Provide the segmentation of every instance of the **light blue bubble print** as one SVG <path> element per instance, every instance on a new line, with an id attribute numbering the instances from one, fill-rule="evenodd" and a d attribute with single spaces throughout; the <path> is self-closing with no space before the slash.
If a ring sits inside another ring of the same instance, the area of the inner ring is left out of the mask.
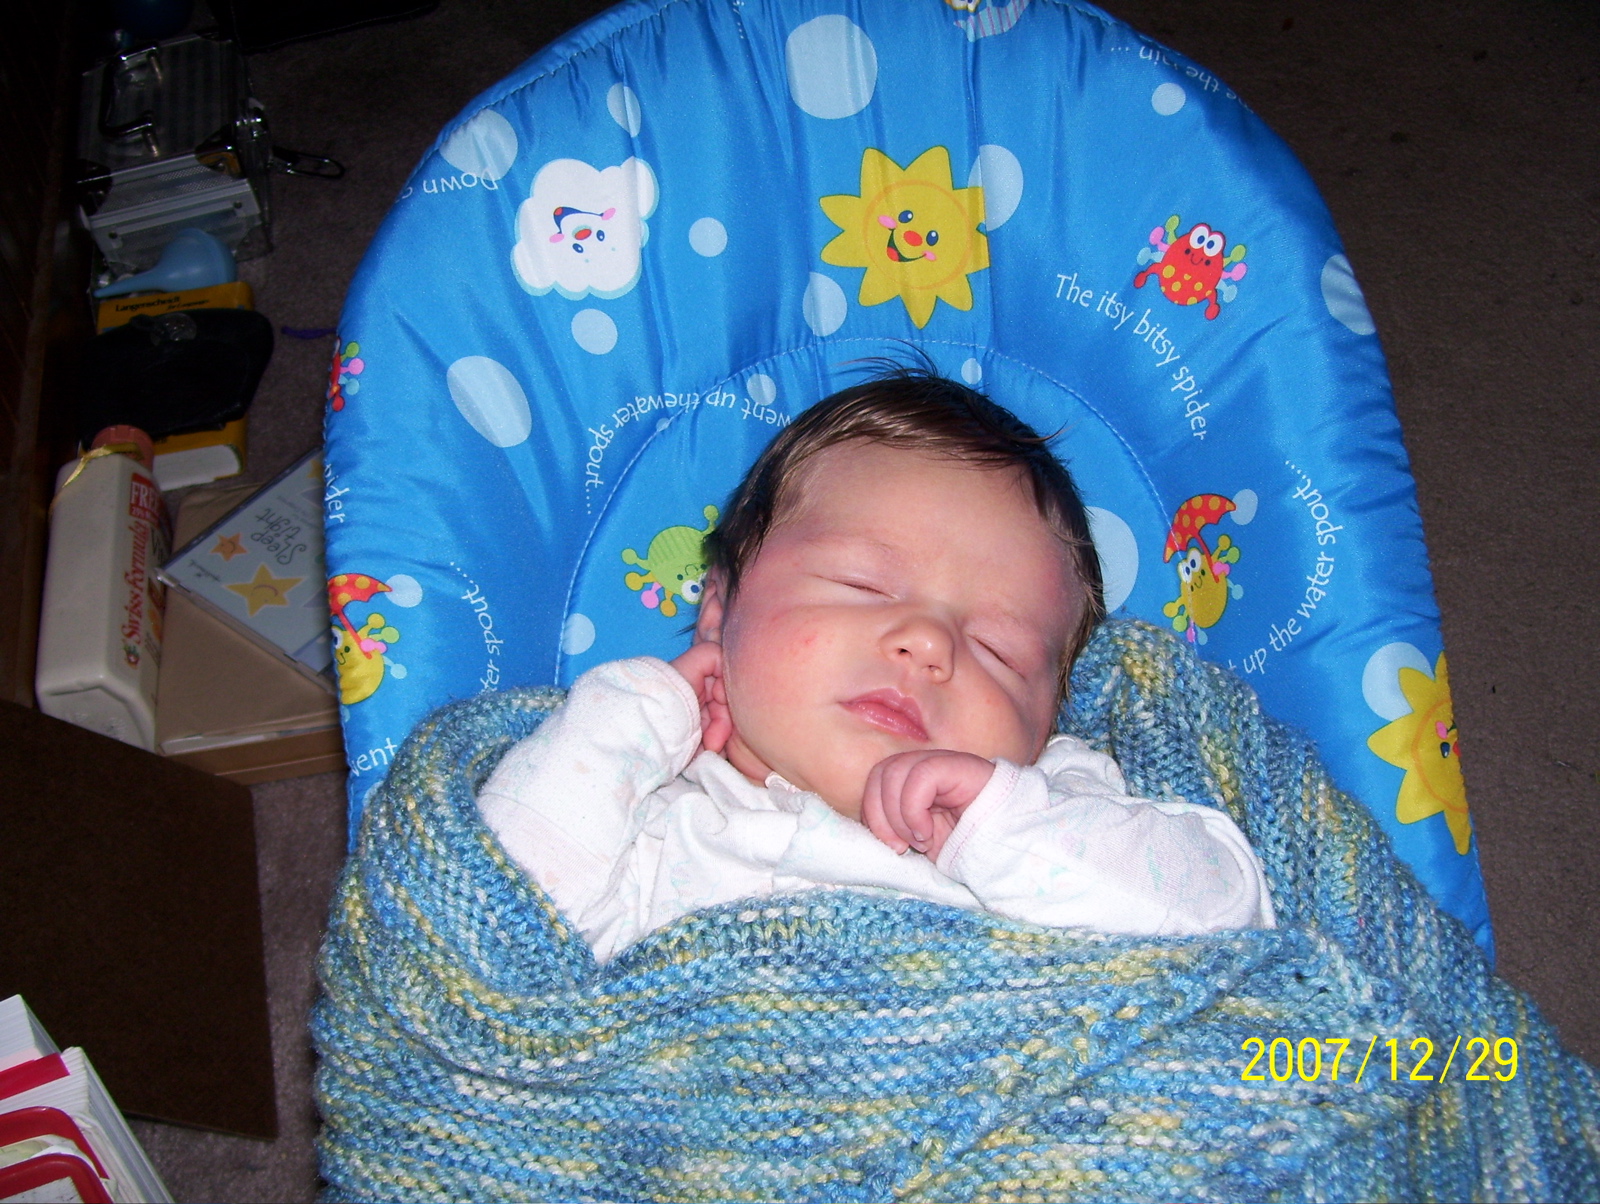
<path id="1" fill-rule="evenodd" d="M 689 240 L 691 247 L 697 254 L 708 258 L 720 255 L 726 247 L 728 239 L 726 228 L 720 221 L 711 217 L 702 217 L 692 224 L 689 231 Z"/>
<path id="2" fill-rule="evenodd" d="M 1417 647 L 1407 642 L 1395 642 L 1381 647 L 1368 659 L 1362 675 L 1362 691 L 1364 699 L 1373 712 L 1386 721 L 1392 721 L 1411 712 L 1411 707 L 1400 686 L 1398 676 L 1400 668 L 1413 668 L 1432 679 L 1434 666 Z"/>
<path id="3" fill-rule="evenodd" d="M 811 19 L 793 30 L 786 41 L 786 65 L 790 94 L 796 105 L 809 115 L 823 119 L 841 119 L 861 111 L 871 100 L 875 90 L 878 68 L 875 47 L 864 31 L 843 15 L 831 14 Z"/>
<path id="4" fill-rule="evenodd" d="M 828 276 L 812 271 L 803 297 L 802 312 L 807 324 L 818 337 L 826 337 L 839 329 L 847 317 L 848 303 L 842 288 Z"/>
<path id="5" fill-rule="evenodd" d="M 596 635 L 596 629 L 592 620 L 582 613 L 574 612 L 567 617 L 562 626 L 560 646 L 563 654 L 573 656 L 585 652 L 593 645 Z"/>
<path id="6" fill-rule="evenodd" d="M 1253 520 L 1257 513 L 1259 504 L 1259 498 L 1256 492 L 1250 489 L 1242 489 L 1231 498 L 1236 508 L 1229 514 L 1235 524 L 1242 526 L 1247 525 Z"/>
<path id="7" fill-rule="evenodd" d="M 1023 171 L 1020 162 L 1010 150 L 997 144 L 980 146 L 978 156 L 969 173 L 967 185 L 982 187 L 985 209 L 984 227 L 986 231 L 996 230 L 1012 216 L 1020 202 L 1024 185 Z"/>
<path id="8" fill-rule="evenodd" d="M 768 375 L 757 373 L 751 375 L 746 381 L 746 388 L 749 398 L 759 406 L 770 406 L 777 398 L 777 387 L 775 381 Z"/>
<path id="9" fill-rule="evenodd" d="M 579 311 L 574 315 L 571 325 L 571 332 L 574 339 L 581 348 L 594 355 L 602 355 L 610 352 L 618 341 L 618 332 L 614 320 L 600 309 L 588 308 Z"/>
<path id="10" fill-rule="evenodd" d="M 531 412 L 524 390 L 510 371 L 496 360 L 481 356 L 469 356 L 455 361 L 447 371 L 447 388 L 458 410 L 475 431 L 493 445 L 504 448 L 515 446 L 526 440 L 531 430 Z"/>
<path id="11" fill-rule="evenodd" d="M 1085 507 L 1090 531 L 1101 566 L 1105 607 L 1109 614 L 1124 604 L 1137 582 L 1139 567 L 1138 545 L 1130 526 L 1117 514 L 1099 507 Z"/>
<path id="12" fill-rule="evenodd" d="M 611 86 L 607 93 L 606 100 L 607 109 L 613 120 L 631 136 L 638 136 L 642 125 L 642 113 L 640 103 L 636 94 L 630 87 L 619 82 Z"/>
<path id="13" fill-rule="evenodd" d="M 1177 83 L 1165 82 L 1155 88 L 1151 97 L 1151 105 L 1156 113 L 1163 116 L 1173 116 L 1185 106 L 1187 97 L 1184 88 Z"/>
<path id="14" fill-rule="evenodd" d="M 963 363 L 960 370 L 962 378 L 968 385 L 976 387 L 981 381 L 983 377 L 983 369 L 981 363 L 975 358 L 968 358 Z"/>
<path id="15" fill-rule="evenodd" d="M 1322 294 L 1329 314 L 1357 335 L 1372 335 L 1376 329 L 1349 260 L 1342 254 L 1335 254 L 1327 260 L 1322 270 L 1320 281 Z"/>
<path id="16" fill-rule="evenodd" d="M 419 604 L 423 597 L 423 589 L 419 582 L 412 576 L 405 574 L 395 574 L 384 583 L 389 586 L 389 592 L 382 598 L 385 603 L 405 608 L 412 608 Z"/>
<path id="17" fill-rule="evenodd" d="M 459 172 L 475 175 L 483 180 L 496 181 L 506 174 L 516 159 L 518 148 L 518 139 L 514 128 L 503 116 L 492 110 L 485 110 L 470 120 L 447 139 L 440 149 L 441 156 Z"/>

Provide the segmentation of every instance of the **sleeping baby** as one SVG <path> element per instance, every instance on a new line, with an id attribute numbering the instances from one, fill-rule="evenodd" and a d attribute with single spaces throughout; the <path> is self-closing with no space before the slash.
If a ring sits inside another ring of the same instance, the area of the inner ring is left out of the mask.
<path id="1" fill-rule="evenodd" d="M 1116 762 L 1072 737 L 1052 733 L 1072 664 L 1103 612 L 1099 565 L 1077 489 L 1042 437 L 978 392 L 918 369 L 898 369 L 827 398 L 786 427 L 747 474 L 706 543 L 707 574 L 691 648 L 671 662 L 645 657 L 603 664 L 578 677 L 564 706 L 506 755 L 478 795 L 479 810 L 510 856 L 537 881 L 603 962 L 679 916 L 721 903 L 819 888 L 887 892 L 1042 924 L 1124 934 L 1179 935 L 1274 925 L 1262 869 L 1246 838 L 1223 812 L 1201 805 L 1130 798 Z"/>

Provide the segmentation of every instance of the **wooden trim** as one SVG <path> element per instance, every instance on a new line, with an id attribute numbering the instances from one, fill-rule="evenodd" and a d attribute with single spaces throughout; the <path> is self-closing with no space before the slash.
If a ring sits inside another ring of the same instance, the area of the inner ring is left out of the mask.
<path id="1" fill-rule="evenodd" d="M 86 280 L 63 279 L 56 269 L 60 259 L 72 263 L 71 239 L 59 236 L 63 216 L 69 212 L 66 196 L 77 105 L 74 33 L 76 4 L 62 3 L 53 30 L 44 15 L 52 6 L 17 13 L 19 27 L 3 40 L 0 63 L 5 75 L 4 102 L 14 107 L 7 142 L 20 130 L 44 128 L 49 132 L 43 148 L 20 141 L 7 155 L 9 173 L 18 184 L 5 211 L 3 235 L 20 251 L 32 245 L 32 261 L 11 263 L 6 282 L 15 301 L 26 299 L 26 311 L 12 310 L 12 321 L 26 317 L 19 371 L 10 355 L 0 382 L 0 549 L 0 698 L 32 707 L 35 653 L 53 468 L 70 453 L 70 398 L 65 387 L 62 347 L 87 326 L 86 307 L 77 288 Z M 16 347 L 15 325 L 7 340 Z"/>

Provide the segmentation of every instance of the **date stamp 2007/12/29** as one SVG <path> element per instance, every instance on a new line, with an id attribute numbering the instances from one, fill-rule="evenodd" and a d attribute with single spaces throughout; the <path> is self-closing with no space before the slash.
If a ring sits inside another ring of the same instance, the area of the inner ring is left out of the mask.
<path id="1" fill-rule="evenodd" d="M 1445 1081 L 1461 1053 L 1463 1065 L 1455 1069 L 1470 1082 L 1509 1082 L 1517 1076 L 1518 1050 L 1514 1037 L 1457 1036 L 1436 1076 L 1429 1066 L 1438 1051 L 1430 1037 L 1417 1037 L 1407 1045 L 1393 1037 L 1381 1042 L 1373 1035 L 1353 1075 L 1345 1080 L 1358 1084 L 1368 1072 L 1387 1073 L 1391 1081 Z M 1269 1039 L 1250 1037 L 1240 1047 L 1249 1056 L 1239 1075 L 1243 1082 L 1286 1082 L 1293 1078 L 1312 1083 L 1326 1076 L 1330 1082 L 1340 1082 L 1341 1071 L 1348 1076 L 1354 1057 L 1347 1058 L 1352 1042 L 1349 1038 L 1307 1036 L 1295 1041 L 1282 1035 Z M 1378 1065 L 1372 1065 L 1374 1050 L 1379 1051 Z"/>

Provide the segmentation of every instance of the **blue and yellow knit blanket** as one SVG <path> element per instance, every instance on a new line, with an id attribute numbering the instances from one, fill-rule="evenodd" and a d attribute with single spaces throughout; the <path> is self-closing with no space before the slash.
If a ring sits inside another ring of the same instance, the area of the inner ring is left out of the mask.
<path id="1" fill-rule="evenodd" d="M 372 799 L 338 896 L 320 968 L 325 993 L 315 1011 L 322 1168 L 330 1199 L 529 1200 L 1576 1200 L 1600 1198 L 1600 1097 L 1594 1070 L 1564 1052 L 1529 1000 L 1495 977 L 1465 930 L 1434 906 L 1364 810 L 1334 787 L 1305 739 L 1262 715 L 1251 690 L 1161 631 L 1131 621 L 1105 625 L 1078 666 L 1063 726 L 1115 755 L 1136 793 L 1214 803 L 1241 824 L 1265 861 L 1280 929 L 1159 942 L 1037 927 L 924 903 L 822 891 L 718 907 L 660 930 L 604 967 L 479 822 L 473 796 L 500 756 L 561 702 L 555 689 L 487 695 L 442 710 L 413 734 Z"/>

